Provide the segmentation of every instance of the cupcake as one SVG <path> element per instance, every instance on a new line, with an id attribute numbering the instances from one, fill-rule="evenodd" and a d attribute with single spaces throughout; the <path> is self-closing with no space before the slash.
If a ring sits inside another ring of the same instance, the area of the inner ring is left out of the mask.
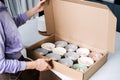
<path id="1" fill-rule="evenodd" d="M 40 46 L 43 48 L 49 51 L 52 51 L 53 48 L 55 48 L 55 44 L 48 42 L 46 43 L 44 43 Z"/>
<path id="2" fill-rule="evenodd" d="M 87 70 L 87 66 L 86 66 L 82 64 L 75 64 L 72 66 L 70 67 L 72 68 L 79 71 L 84 72 Z"/>
<path id="3" fill-rule="evenodd" d="M 46 55 L 48 52 L 49 51 L 43 48 L 38 48 L 34 51 L 37 53 L 38 53 L 42 55 Z"/>
<path id="4" fill-rule="evenodd" d="M 80 48 L 75 51 L 81 55 L 79 56 L 88 56 L 90 52 L 90 50 L 86 48 Z"/>
<path id="5" fill-rule="evenodd" d="M 63 47 L 67 46 L 68 43 L 65 41 L 61 41 L 63 40 L 59 41 L 56 41 L 55 43 L 56 47 Z"/>
<path id="6" fill-rule="evenodd" d="M 58 62 L 67 66 L 70 67 L 73 65 L 73 61 L 71 59 L 67 58 L 62 58 L 64 59 L 60 59 Z"/>
<path id="7" fill-rule="evenodd" d="M 97 61 L 100 60 L 103 56 L 102 57 L 102 53 L 96 52 L 92 52 L 89 54 L 89 58 L 90 56 L 93 60 Z"/>
<path id="8" fill-rule="evenodd" d="M 56 60 L 60 60 L 61 58 L 62 57 L 58 54 L 52 53 L 50 53 L 45 56 L 49 58 L 50 58 L 56 61 Z"/>
<path id="9" fill-rule="evenodd" d="M 68 58 L 69 58 L 74 61 L 78 59 L 79 58 L 79 54 L 75 52 L 67 52 L 69 53 L 65 53 L 65 57 Z"/>
<path id="10" fill-rule="evenodd" d="M 86 66 L 90 66 L 94 64 L 94 60 L 92 58 L 88 57 L 81 57 L 79 58 L 78 59 L 78 63 L 81 64 L 85 65 Z"/>
<path id="11" fill-rule="evenodd" d="M 65 47 L 67 51 L 72 52 L 76 51 L 78 47 L 77 45 L 73 44 L 69 44 Z"/>
<path id="12" fill-rule="evenodd" d="M 53 49 L 52 48 L 52 52 L 58 54 L 62 56 L 66 53 L 66 49 L 62 47 L 57 47 Z"/>

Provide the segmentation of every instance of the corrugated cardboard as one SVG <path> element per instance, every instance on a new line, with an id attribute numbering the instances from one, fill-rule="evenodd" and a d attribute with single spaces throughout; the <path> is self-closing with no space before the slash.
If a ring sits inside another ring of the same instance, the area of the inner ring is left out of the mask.
<path id="1" fill-rule="evenodd" d="M 56 0 L 54 1 L 50 0 L 48 4 L 45 8 L 46 24 L 48 24 L 47 28 L 49 32 L 53 33 L 55 33 L 55 35 L 65 39 L 70 42 L 80 44 L 80 46 L 83 46 L 87 44 L 88 45 L 97 48 L 112 52 L 114 51 L 114 41 L 116 25 L 116 19 L 114 15 L 111 12 L 107 6 L 96 3 L 86 1 L 72 0 Z M 50 9 L 46 11 L 46 8 L 47 10 L 49 6 L 49 9 L 51 6 L 51 9 Z M 53 14 L 49 15 L 50 12 L 53 12 Z M 49 16 L 52 16 L 52 18 L 47 17 Z M 51 29 L 55 30 L 52 32 Z"/>
<path id="2" fill-rule="evenodd" d="M 67 76 L 68 76 L 74 80 L 87 80 L 101 67 L 107 60 L 107 58 L 108 54 L 106 52 L 102 51 L 100 52 L 104 52 L 104 54 L 103 58 L 100 58 L 102 59 L 94 63 L 95 64 L 91 66 L 85 73 L 78 71 L 77 71 L 73 69 L 69 68 L 66 66 L 55 61 L 52 61 L 52 63 L 53 69 Z M 33 45 L 28 48 L 27 49 L 28 53 L 27 51 L 28 55 L 27 53 L 28 57 L 29 57 L 35 60 L 35 59 L 42 58 L 47 58 L 43 56 L 42 56 L 38 53 L 34 52 L 34 50 L 40 47 L 40 45 L 46 42 L 55 42 L 55 35 L 52 35 L 47 38 Z M 45 80 L 43 76 L 45 75 L 40 76 L 42 77 L 42 80 Z M 46 71 L 46 75 L 48 78 L 49 76 L 47 76 L 47 74 L 48 74 Z M 55 76 L 53 73 L 54 77 L 55 77 Z M 54 79 L 57 80 L 59 79 Z"/>
<path id="3" fill-rule="evenodd" d="M 112 13 L 107 6 L 96 3 L 86 1 L 74 0 L 48 0 L 45 5 L 45 16 L 47 31 L 45 34 L 46 35 L 52 35 L 47 38 L 31 46 L 27 49 L 29 54 L 28 55 L 30 58 L 35 59 L 42 57 L 44 57 L 32 51 L 40 46 L 41 44 L 45 42 L 54 42 L 58 40 L 64 40 L 78 45 L 81 47 L 85 47 L 93 51 L 98 51 L 104 53 L 104 55 L 102 59 L 98 61 L 93 65 L 84 73 L 80 72 L 81 71 L 76 71 L 61 64 L 57 62 L 53 61 L 53 69 L 60 72 L 61 73 L 72 78 L 74 80 L 87 80 L 107 61 L 107 52 L 110 51 L 110 52 L 114 52 L 115 33 L 116 27 L 116 19 L 114 15 Z"/>

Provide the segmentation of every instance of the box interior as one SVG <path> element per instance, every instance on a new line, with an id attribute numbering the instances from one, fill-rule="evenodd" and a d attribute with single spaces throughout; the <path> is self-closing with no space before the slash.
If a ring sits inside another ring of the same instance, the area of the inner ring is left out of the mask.
<path id="1" fill-rule="evenodd" d="M 69 42 L 78 44 L 83 47 L 84 47 L 87 45 L 88 45 L 95 48 L 100 49 L 111 52 L 114 52 L 115 35 L 116 25 L 116 18 L 112 13 L 107 6 L 100 4 L 92 2 L 86 1 L 74 0 L 48 0 L 48 1 L 45 6 L 45 16 L 46 26 L 48 33 L 55 34 L 55 36 L 59 36 L 60 38 L 65 40 Z"/>
<path id="2" fill-rule="evenodd" d="M 77 71 L 62 64 L 58 62 L 54 61 L 52 61 L 52 63 L 53 69 L 63 74 L 72 78 L 72 79 L 79 80 L 86 80 L 92 76 L 106 61 L 107 60 L 107 56 L 108 54 L 107 53 L 103 53 L 103 57 L 98 61 L 96 62 L 85 71 L 86 72 Z M 44 56 L 43 56 L 38 53 L 37 54 L 34 50 L 41 47 L 41 43 L 42 44 L 46 42 L 50 42 L 54 43 L 56 41 L 61 40 L 63 40 L 59 38 L 55 39 L 55 35 L 52 35 L 47 38 L 35 44 L 28 48 L 29 53 L 28 56 L 33 59 L 44 58 L 48 58 Z M 71 74 L 73 73 L 77 75 L 75 75 Z M 100 50 L 98 51 L 103 52 L 105 51 L 100 51 Z M 88 48 L 87 46 L 86 48 Z M 91 51 L 93 51 L 92 49 Z"/>

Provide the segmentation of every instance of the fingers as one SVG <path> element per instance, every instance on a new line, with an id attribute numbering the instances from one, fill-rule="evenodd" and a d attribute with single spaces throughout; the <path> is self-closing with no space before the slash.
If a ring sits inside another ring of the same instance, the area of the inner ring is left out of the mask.
<path id="1" fill-rule="evenodd" d="M 47 0 L 41 0 L 41 4 L 42 4 Z"/>
<path id="2" fill-rule="evenodd" d="M 45 63 L 44 63 L 43 67 L 41 69 L 39 68 L 40 71 L 46 71 L 51 69 L 52 68 L 47 62 Z"/>
<path id="3" fill-rule="evenodd" d="M 47 68 L 49 69 L 53 68 L 49 65 L 48 61 L 49 62 L 53 59 L 45 59 L 45 60 L 47 63 Z"/>
<path id="4" fill-rule="evenodd" d="M 47 67 L 49 69 L 53 68 L 48 64 Z"/>
<path id="5" fill-rule="evenodd" d="M 52 60 L 53 59 L 48 58 L 50 59 L 45 59 L 46 62 L 48 62 Z"/>
<path id="6" fill-rule="evenodd" d="M 48 70 L 52 68 L 49 64 L 48 62 L 52 60 L 50 59 L 39 59 L 37 60 L 36 61 L 36 65 L 37 63 L 36 69 L 40 71 L 44 71 Z"/>
<path id="7" fill-rule="evenodd" d="M 46 69 L 45 67 L 44 72 L 46 70 L 50 70 L 52 68 L 47 62 Z"/>

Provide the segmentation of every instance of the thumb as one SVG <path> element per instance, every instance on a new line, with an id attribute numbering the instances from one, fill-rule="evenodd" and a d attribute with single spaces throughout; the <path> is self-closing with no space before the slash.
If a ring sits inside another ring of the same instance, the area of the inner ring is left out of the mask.
<path id="1" fill-rule="evenodd" d="M 52 60 L 53 59 L 45 59 L 46 62 L 48 62 Z"/>
<path id="2" fill-rule="evenodd" d="M 45 4 L 43 3 L 47 0 L 41 0 L 41 2 L 40 0 L 41 4 Z"/>

